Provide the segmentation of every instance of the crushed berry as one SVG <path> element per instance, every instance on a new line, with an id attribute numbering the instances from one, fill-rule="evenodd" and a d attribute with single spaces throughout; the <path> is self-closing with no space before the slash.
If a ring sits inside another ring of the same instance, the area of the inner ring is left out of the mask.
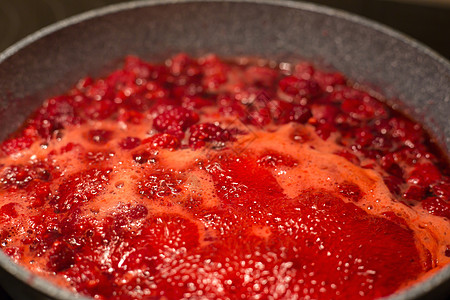
<path id="1" fill-rule="evenodd" d="M 139 138 L 133 137 L 127 137 L 119 142 L 119 146 L 123 149 L 125 150 L 129 150 L 133 149 L 137 147 L 141 144 L 141 140 Z"/>
<path id="2" fill-rule="evenodd" d="M 348 199 L 352 201 L 357 202 L 363 197 L 363 193 L 359 187 L 355 184 L 350 182 L 344 182 L 339 184 L 338 185 L 338 192 L 342 195 L 344 196 Z"/>

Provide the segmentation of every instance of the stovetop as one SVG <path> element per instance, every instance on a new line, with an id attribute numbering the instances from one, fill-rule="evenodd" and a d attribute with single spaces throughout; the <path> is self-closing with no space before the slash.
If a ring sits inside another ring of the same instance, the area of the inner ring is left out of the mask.
<path id="1" fill-rule="evenodd" d="M 426 6 L 389 1 L 375 0 L 317 0 L 313 2 L 349 11 L 370 18 L 405 33 L 430 47 L 450 60 L 450 40 L 449 36 L 450 24 L 450 6 Z M 82 0 L 72 1 L 50 0 L 0 0 L 0 52 L 15 42 L 29 34 L 41 28 L 57 21 L 82 12 L 107 5 L 127 1 L 115 0 Z M 0 288 L 0 299 L 12 300 L 6 293 Z"/>

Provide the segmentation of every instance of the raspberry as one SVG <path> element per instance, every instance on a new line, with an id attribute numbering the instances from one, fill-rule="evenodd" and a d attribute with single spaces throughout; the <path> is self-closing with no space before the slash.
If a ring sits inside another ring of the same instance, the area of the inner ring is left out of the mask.
<path id="1" fill-rule="evenodd" d="M 346 79 L 344 75 L 340 73 L 336 72 L 328 73 L 319 71 L 315 71 L 313 76 L 314 80 L 316 80 L 320 87 L 325 90 L 329 90 L 327 88 L 346 84 Z"/>
<path id="2" fill-rule="evenodd" d="M 71 102 L 70 98 L 66 96 L 61 96 L 47 100 L 43 107 L 38 110 L 34 118 L 30 120 L 30 123 L 35 126 L 40 136 L 46 139 L 51 138 L 52 134 L 56 131 L 68 126 L 81 124 L 83 120 L 76 110 Z"/>
<path id="3" fill-rule="evenodd" d="M 66 217 L 60 219 L 62 239 L 71 245 L 72 249 L 79 252 L 83 247 L 87 246 L 92 248 L 92 250 L 97 246 L 102 245 L 102 239 L 98 239 L 96 228 L 98 224 L 92 216 L 88 216 L 84 215 L 80 209 L 77 208 L 68 212 Z"/>
<path id="4" fill-rule="evenodd" d="M 398 216 L 398 215 L 391 211 L 386 211 L 388 212 L 383 212 L 382 215 L 384 216 L 391 221 L 392 221 L 397 224 L 401 225 L 405 228 L 408 228 L 408 225 L 404 218 Z"/>
<path id="5" fill-rule="evenodd" d="M 307 80 L 309 79 L 317 72 L 312 64 L 308 62 L 300 62 L 294 66 L 294 68 L 293 75 L 298 78 L 301 78 Z"/>
<path id="6" fill-rule="evenodd" d="M 437 196 L 448 202 L 450 201 L 450 182 L 441 181 L 441 182 L 435 184 L 432 188 L 433 193 Z"/>
<path id="7" fill-rule="evenodd" d="M 85 294 L 91 295 L 95 298 L 102 299 L 106 299 L 111 298 L 114 290 L 111 286 L 110 276 L 106 270 L 102 270 L 99 265 L 96 261 L 91 261 L 90 257 L 84 258 L 79 258 L 79 260 L 77 256 L 76 264 L 72 267 L 62 272 L 67 277 L 71 278 L 71 280 L 77 287 L 78 292 Z"/>
<path id="8" fill-rule="evenodd" d="M 91 104 L 96 103 L 100 103 L 104 101 L 102 100 L 106 100 L 111 101 L 109 100 L 113 98 L 114 93 L 113 91 L 113 87 L 108 85 L 106 81 L 102 79 L 99 79 L 95 81 L 90 85 L 85 88 L 85 95 L 92 100 Z M 102 113 L 98 111 L 97 111 L 97 113 Z"/>
<path id="9" fill-rule="evenodd" d="M 409 185 L 409 186 L 405 192 L 404 191 L 403 198 L 404 198 L 408 200 L 415 201 L 421 201 L 424 197 L 426 193 L 426 189 L 424 187 L 417 185 Z"/>
<path id="10" fill-rule="evenodd" d="M 0 179 L 0 183 L 2 184 L 4 188 L 23 188 L 30 184 L 33 180 L 37 180 L 48 181 L 51 175 L 51 166 L 43 162 L 39 161 L 29 165 L 12 165 L 5 169 Z"/>
<path id="11" fill-rule="evenodd" d="M 169 70 L 173 75 L 178 76 L 184 74 L 184 75 L 188 75 L 190 77 L 194 77 L 200 74 L 201 70 L 198 64 L 194 59 L 190 58 L 187 54 L 183 53 L 179 53 L 171 58 L 169 61 Z"/>
<path id="12" fill-rule="evenodd" d="M 351 115 L 352 117 L 357 118 L 368 118 L 372 117 L 370 112 L 366 110 L 366 108 L 361 100 L 357 99 L 345 99 L 341 105 L 342 112 L 343 111 Z"/>
<path id="13" fill-rule="evenodd" d="M 241 118 L 242 119 L 246 117 L 247 113 L 244 107 L 240 102 L 228 95 L 222 95 L 218 97 L 217 104 L 219 107 L 219 113 L 224 115 L 227 116 L 237 116 Z"/>
<path id="14" fill-rule="evenodd" d="M 365 147 L 369 145 L 373 142 L 374 138 L 374 136 L 372 133 L 370 128 L 364 127 L 366 128 L 360 128 L 356 129 L 355 135 L 356 139 L 356 144 L 362 146 L 360 147 Z"/>
<path id="15" fill-rule="evenodd" d="M 297 96 L 309 98 L 311 99 L 320 95 L 321 91 L 320 87 L 317 82 L 311 79 L 309 80 L 301 79 L 294 76 L 287 76 L 280 80 L 279 85 L 280 89 L 285 93 L 291 96 Z"/>
<path id="16" fill-rule="evenodd" d="M 109 170 L 99 169 L 93 169 L 85 170 L 66 177 L 57 190 L 56 194 L 50 202 L 50 204 L 54 206 L 57 211 L 62 212 L 70 210 L 79 206 L 83 203 L 89 201 L 95 197 L 106 188 L 109 181 Z"/>
<path id="17" fill-rule="evenodd" d="M 148 209 L 144 206 L 139 204 L 132 208 L 127 212 L 127 216 L 133 220 L 141 219 L 147 216 L 148 214 Z"/>
<path id="18" fill-rule="evenodd" d="M 427 198 L 421 202 L 422 207 L 431 214 L 438 216 L 444 217 L 448 219 L 450 219 L 450 204 L 444 200 L 440 198 L 436 197 L 429 197 Z"/>
<path id="19" fill-rule="evenodd" d="M 6 140 L 1 143 L 1 149 L 5 154 L 10 155 L 17 153 L 25 149 L 27 149 L 33 144 L 34 140 L 29 137 L 23 136 L 21 137 L 11 138 Z"/>
<path id="20" fill-rule="evenodd" d="M 145 99 L 150 100 L 167 99 L 170 95 L 170 91 L 166 88 L 164 88 L 162 84 L 154 81 L 150 81 L 145 85 L 146 91 L 144 95 Z M 137 101 L 140 97 L 138 97 L 134 99 Z"/>
<path id="21" fill-rule="evenodd" d="M 8 255 L 12 259 L 16 261 L 20 260 L 24 255 L 24 249 L 20 247 L 5 247 L 7 248 L 3 248 L 3 250 L 7 256 Z"/>
<path id="22" fill-rule="evenodd" d="M 316 130 L 317 135 L 323 139 L 323 140 L 327 140 L 333 132 L 337 131 L 337 130 L 334 126 L 329 123 L 319 123 L 314 127 L 316 127 L 315 132 Z"/>
<path id="23" fill-rule="evenodd" d="M 199 63 L 203 70 L 204 76 L 202 80 L 202 85 L 208 90 L 212 90 L 212 91 L 216 90 L 223 84 L 227 81 L 228 70 L 229 70 L 228 66 L 224 63 L 215 55 L 209 55 L 201 60 Z"/>
<path id="24" fill-rule="evenodd" d="M 57 241 L 53 243 L 53 244 L 50 250 L 49 255 L 47 266 L 50 270 L 57 273 L 62 271 L 68 268 L 75 262 L 74 259 L 75 254 L 71 248 L 67 243 Z"/>
<path id="25" fill-rule="evenodd" d="M 109 99 L 105 99 L 100 101 L 95 101 L 85 108 L 85 113 L 89 119 L 96 120 L 103 120 L 108 118 L 114 114 L 118 109 L 118 105 L 113 101 Z"/>
<path id="26" fill-rule="evenodd" d="M 130 204 L 129 204 L 119 206 L 115 212 L 113 212 L 112 221 L 114 225 L 116 231 L 121 231 L 126 234 L 121 227 L 122 227 L 134 221 L 145 218 L 148 214 L 148 209 L 143 205 L 139 204 L 130 208 Z"/>
<path id="27" fill-rule="evenodd" d="M 390 174 L 395 176 L 399 178 L 403 178 L 404 173 L 402 168 L 398 165 L 399 164 L 394 163 L 388 168 L 386 168 L 386 171 Z"/>
<path id="28" fill-rule="evenodd" d="M 181 140 L 184 136 L 184 131 L 189 127 L 199 121 L 199 117 L 197 113 L 182 107 L 176 107 L 160 114 L 154 119 L 153 124 L 153 128 L 161 132 L 167 133 L 172 135 Z"/>
<path id="29" fill-rule="evenodd" d="M 412 171 L 408 179 L 408 183 L 413 184 L 420 185 L 418 186 L 426 187 L 440 180 L 442 175 L 435 165 L 434 165 L 430 163 L 425 163 L 427 164 L 420 164 L 416 165 L 415 169 Z"/>
<path id="30" fill-rule="evenodd" d="M 150 75 L 152 70 L 152 66 L 148 63 L 135 56 L 130 56 L 125 57 L 124 69 L 125 71 L 132 72 L 138 78 L 148 78 Z"/>
<path id="31" fill-rule="evenodd" d="M 310 109 L 304 106 L 294 104 L 279 100 L 271 100 L 268 105 L 272 117 L 277 124 L 285 124 L 290 122 L 294 122 L 303 124 L 307 122 L 312 116 Z"/>
<path id="32" fill-rule="evenodd" d="M 160 133 L 152 136 L 143 140 L 141 144 L 146 144 L 150 145 L 151 148 L 160 148 L 177 149 L 180 145 L 179 139 L 170 134 L 164 133 Z"/>
<path id="33" fill-rule="evenodd" d="M 19 217 L 15 207 L 17 206 L 17 203 L 8 203 L 10 204 L 6 204 L 1 207 L 0 208 L 0 217 L 2 221 L 7 221 L 11 219 Z"/>
<path id="34" fill-rule="evenodd" d="M 243 118 L 243 121 L 248 124 L 251 124 L 255 126 L 262 127 L 270 123 L 271 122 L 270 113 L 268 109 L 264 107 L 256 110 L 251 110 L 245 118 Z"/>
<path id="35" fill-rule="evenodd" d="M 30 206 L 33 207 L 40 207 L 44 205 L 48 198 L 51 192 L 50 187 L 50 183 L 48 182 L 34 181 L 29 185 L 27 187 L 28 192 L 29 190 L 30 198 Z"/>
<path id="36" fill-rule="evenodd" d="M 200 123 L 202 124 L 197 124 L 190 127 L 191 134 L 189 138 L 189 146 L 195 149 L 205 146 L 206 142 L 217 142 L 222 144 L 228 141 L 236 140 L 229 131 L 225 129 L 223 129 L 219 126 L 215 124 L 209 123 Z"/>
<path id="37" fill-rule="evenodd" d="M 394 138 L 398 138 L 402 141 L 406 141 L 408 140 L 414 143 L 420 143 L 424 138 L 423 130 L 420 125 L 409 120 L 403 117 L 394 117 L 389 120 L 389 124 L 391 127 L 391 133 Z"/>

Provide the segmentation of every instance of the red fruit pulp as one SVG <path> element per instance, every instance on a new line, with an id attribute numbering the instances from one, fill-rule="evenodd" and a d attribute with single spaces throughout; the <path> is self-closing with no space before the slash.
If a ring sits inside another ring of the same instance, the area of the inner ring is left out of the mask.
<path id="1" fill-rule="evenodd" d="M 368 92 L 351 85 L 341 73 L 316 70 L 312 64 L 302 62 L 283 71 L 252 59 L 246 64 L 223 60 L 213 55 L 197 58 L 181 53 L 161 64 L 149 63 L 132 56 L 126 58 L 124 67 L 101 79 L 84 78 L 65 95 L 47 100 L 17 133 L 3 142 L 0 148 L 0 246 L 11 258 L 34 272 L 82 294 L 102 299 L 373 299 L 389 295 L 417 282 L 450 263 L 450 182 L 448 163 L 419 124 L 386 106 Z"/>

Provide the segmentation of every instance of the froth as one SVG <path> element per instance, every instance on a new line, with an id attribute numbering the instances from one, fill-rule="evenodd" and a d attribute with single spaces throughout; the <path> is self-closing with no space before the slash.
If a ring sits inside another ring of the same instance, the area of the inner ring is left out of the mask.
<path id="1" fill-rule="evenodd" d="M 299 161 L 295 167 L 278 166 L 271 172 L 289 198 L 295 198 L 307 189 L 324 190 L 336 193 L 337 185 L 344 182 L 350 182 L 358 186 L 364 194 L 355 204 L 370 214 L 380 216 L 387 212 L 392 212 L 399 217 L 403 218 L 414 232 L 418 240 L 418 245 L 422 245 L 432 253 L 434 267 L 442 267 L 450 262 L 450 258 L 445 255 L 445 250 L 450 241 L 450 223 L 445 219 L 432 215 L 417 206 L 413 208 L 398 201 L 393 197 L 380 175 L 373 170 L 360 167 L 333 153 L 342 149 L 330 139 L 325 142 L 316 135 L 313 128 L 309 126 L 288 124 L 273 132 L 259 131 L 255 133 L 255 139 L 247 145 L 247 149 L 256 153 L 264 153 L 267 149 L 290 155 Z M 304 143 L 295 142 L 291 137 L 298 130 L 308 134 L 310 140 Z M 244 137 L 236 144 L 243 144 L 248 137 Z M 341 196 L 343 201 L 350 201 L 347 197 Z"/>

